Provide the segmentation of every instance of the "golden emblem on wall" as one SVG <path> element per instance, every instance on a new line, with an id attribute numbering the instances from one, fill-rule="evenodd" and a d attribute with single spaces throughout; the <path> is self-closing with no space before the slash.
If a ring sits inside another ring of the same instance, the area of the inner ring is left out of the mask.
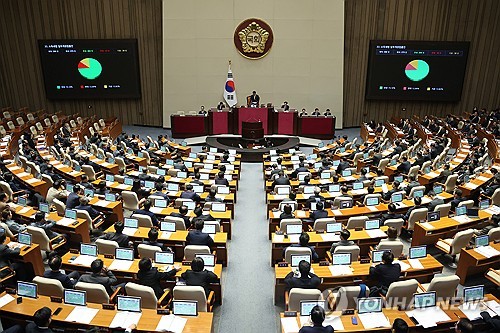
<path id="1" fill-rule="evenodd" d="M 270 51 L 273 41 L 273 33 L 269 25 L 262 20 L 253 18 L 254 19 L 248 19 L 239 24 L 234 33 L 234 43 L 239 52 L 245 57 L 251 59 L 258 59 L 263 57 Z"/>

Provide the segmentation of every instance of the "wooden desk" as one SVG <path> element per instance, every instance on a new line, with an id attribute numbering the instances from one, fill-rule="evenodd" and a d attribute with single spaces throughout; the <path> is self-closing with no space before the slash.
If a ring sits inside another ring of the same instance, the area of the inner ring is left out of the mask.
<path id="1" fill-rule="evenodd" d="M 369 253 L 370 247 L 378 245 L 381 239 L 386 239 L 388 235 L 372 238 L 366 230 L 357 231 L 353 229 L 350 231 L 351 235 L 349 239 L 356 243 L 360 248 L 360 256 L 367 256 Z M 324 240 L 324 237 L 331 237 L 334 235 L 323 233 L 324 234 L 319 234 L 314 231 L 307 232 L 310 238 L 309 245 L 314 246 L 317 253 L 320 259 L 326 258 L 326 252 L 330 250 L 333 242 L 340 241 L 340 235 L 336 235 L 334 240 Z M 273 232 L 272 238 L 271 266 L 274 266 L 278 262 L 283 261 L 283 250 L 292 244 L 296 244 L 299 242 L 293 242 L 288 238 L 282 239 L 274 233 Z M 389 228 L 383 225 L 380 230 L 384 232 Z"/>
<path id="2" fill-rule="evenodd" d="M 187 230 L 180 230 L 171 233 L 159 231 L 158 241 L 172 247 L 175 253 L 176 261 L 182 261 L 184 256 L 184 248 L 186 245 L 186 239 L 188 232 Z M 214 240 L 216 246 L 217 262 L 225 266 L 227 265 L 227 233 L 223 232 L 215 233 Z M 141 241 L 147 239 L 150 228 L 143 227 L 139 227 L 133 235 L 129 235 L 130 241 Z M 114 227 L 110 226 L 105 232 L 115 232 Z"/>
<path id="3" fill-rule="evenodd" d="M 42 196 L 46 197 L 47 192 L 49 188 L 49 184 L 42 180 L 35 178 L 32 174 L 28 173 L 21 167 L 13 163 L 6 166 L 9 171 L 14 175 L 14 177 L 30 189 L 36 192 L 39 192 Z"/>
<path id="4" fill-rule="evenodd" d="M 319 266 L 319 264 L 312 264 L 311 266 L 317 276 L 323 280 L 319 288 L 323 290 L 340 286 L 351 285 L 357 285 L 361 283 L 365 283 L 370 286 L 375 285 L 375 281 L 369 280 L 369 269 L 372 263 L 362 264 L 358 261 L 351 263 L 351 267 L 353 271 L 351 275 L 337 276 L 332 276 L 329 266 Z M 443 265 L 430 255 L 425 258 L 419 259 L 424 269 L 415 269 L 411 267 L 406 271 L 401 273 L 401 280 L 416 279 L 422 283 L 430 281 L 434 275 L 442 272 Z M 283 301 L 286 285 L 284 281 L 286 275 L 292 271 L 292 267 L 281 267 L 275 266 L 275 305 L 279 301 Z M 403 260 L 406 264 L 408 264 L 408 260 Z"/>
<path id="5" fill-rule="evenodd" d="M 122 201 L 108 202 L 110 201 L 101 200 L 97 197 L 95 196 L 90 200 L 90 205 L 91 205 L 98 210 L 107 212 L 108 213 L 112 213 L 116 215 L 118 221 L 123 221 L 124 216 L 123 209 L 123 205 Z"/>
<path id="6" fill-rule="evenodd" d="M 75 306 L 58 303 L 50 302 L 50 298 L 46 296 L 40 296 L 36 299 L 31 299 L 23 296 L 23 301 L 20 305 L 14 300 L 0 308 L 0 317 L 25 321 L 32 319 L 35 311 L 44 306 L 48 307 L 54 312 L 58 307 L 62 308 L 61 312 L 56 316 L 52 317 L 51 327 L 70 328 L 88 328 L 96 326 L 104 328 L 108 328 L 112 321 L 117 310 L 103 310 L 101 304 L 88 303 L 87 307 L 100 309 L 89 325 L 64 321 L 75 307 Z M 199 312 L 199 315 L 195 317 L 184 317 L 188 320 L 184 328 L 183 333 L 208 333 L 212 332 L 213 313 L 209 312 Z M 157 314 L 155 309 L 142 309 L 142 315 L 136 330 L 143 332 L 154 332 L 162 316 Z M 0 296 L 6 295 L 3 292 Z"/>
<path id="7" fill-rule="evenodd" d="M 439 238 L 446 238 L 453 237 L 457 232 L 480 226 L 488 219 L 492 216 L 484 210 L 479 210 L 479 218 L 472 219 L 468 222 L 462 223 L 458 222 L 452 218 L 448 217 L 444 217 L 437 221 L 426 223 L 415 223 L 411 246 L 435 244 Z"/>
<path id="8" fill-rule="evenodd" d="M 22 247 L 18 258 L 25 263 L 28 263 L 32 265 L 34 270 L 35 275 L 43 276 L 45 269 L 43 262 L 39 245 L 33 243 L 30 247 L 24 246 Z"/>
<path id="9" fill-rule="evenodd" d="M 474 275 L 481 274 L 488 270 L 489 268 L 498 269 L 500 268 L 500 255 L 488 258 L 477 252 L 473 249 L 467 249 L 463 248 L 460 253 L 459 259 L 456 272 L 456 275 L 460 277 L 460 284 L 465 284 L 467 277 Z M 500 243 L 495 244 L 494 242 L 490 242 L 490 246 L 499 251 L 500 251 Z"/>

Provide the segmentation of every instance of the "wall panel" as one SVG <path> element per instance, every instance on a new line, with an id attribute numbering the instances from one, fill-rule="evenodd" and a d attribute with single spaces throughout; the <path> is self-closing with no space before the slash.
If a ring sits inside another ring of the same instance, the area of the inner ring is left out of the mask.
<path id="1" fill-rule="evenodd" d="M 0 60 L 0 107 L 9 106 L 16 108 L 27 106 L 33 110 L 43 108 L 50 112 L 61 110 L 68 114 L 78 113 L 84 116 L 95 114 L 104 118 L 117 116 L 126 124 L 162 125 L 162 0 L 1 0 L 0 5 L 0 47 L 3 51 Z M 138 45 L 142 98 L 137 100 L 90 100 L 48 101 L 45 96 L 37 39 L 64 39 L 66 38 L 84 39 L 129 38 L 138 38 Z"/>
<path id="2" fill-rule="evenodd" d="M 471 110 L 474 106 L 490 108 L 500 107 L 500 19 L 500 1 L 495 0 L 345 0 L 344 99 L 344 127 L 358 126 L 363 121 L 374 119 L 381 121 L 400 113 L 402 106 L 408 110 L 406 116 L 431 114 L 440 116 L 450 113 L 459 113 L 466 110 Z M 369 42 L 372 39 L 446 40 L 453 41 L 470 41 L 471 45 L 461 101 L 457 103 L 412 102 L 400 101 L 365 101 L 365 88 L 368 58 Z"/>

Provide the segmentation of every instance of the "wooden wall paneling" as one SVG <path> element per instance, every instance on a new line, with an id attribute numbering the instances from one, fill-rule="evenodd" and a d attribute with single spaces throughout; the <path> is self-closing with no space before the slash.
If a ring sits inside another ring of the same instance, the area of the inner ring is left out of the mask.
<path id="1" fill-rule="evenodd" d="M 16 109 L 26 105 L 32 110 L 43 108 L 50 112 L 61 110 L 67 114 L 79 113 L 83 116 L 97 115 L 104 118 L 116 116 L 125 124 L 140 124 L 162 126 L 162 59 L 161 55 L 162 39 L 162 0 L 1 0 L 0 5 L 0 48 L 5 51 L 0 59 L 0 106 L 11 106 Z M 63 39 L 65 38 L 83 39 L 130 38 L 137 38 L 142 96 L 140 100 L 78 100 L 48 101 L 45 96 L 37 39 Z"/>
<path id="2" fill-rule="evenodd" d="M 373 119 L 383 121 L 401 113 L 401 108 L 406 106 L 407 112 L 405 116 L 410 117 L 414 114 L 420 116 L 427 114 L 442 116 L 448 113 L 459 113 L 470 109 L 474 106 L 490 108 L 500 107 L 500 37 L 500 2 L 496 0 L 444 0 L 440 1 L 428 0 L 345 0 L 345 28 L 344 97 L 344 127 L 359 126 L 360 122 Z M 456 103 L 415 102 L 397 101 L 366 101 L 365 95 L 369 42 L 372 39 L 446 40 L 455 41 L 469 40 L 471 43 L 461 102 Z"/>

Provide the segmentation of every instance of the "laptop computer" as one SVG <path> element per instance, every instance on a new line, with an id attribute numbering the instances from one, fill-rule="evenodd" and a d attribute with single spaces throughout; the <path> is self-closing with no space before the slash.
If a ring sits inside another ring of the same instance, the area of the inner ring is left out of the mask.
<path id="1" fill-rule="evenodd" d="M 116 248 L 115 251 L 115 259 L 122 260 L 134 261 L 134 251 L 133 249 L 125 248 Z"/>
<path id="2" fill-rule="evenodd" d="M 174 264 L 174 253 L 170 252 L 155 252 L 154 262 L 158 264 L 165 264 L 170 265 Z"/>
<path id="3" fill-rule="evenodd" d="M 326 232 L 329 233 L 340 233 L 340 232 L 342 229 L 342 223 L 338 222 L 334 222 L 332 223 L 326 223 Z"/>
<path id="4" fill-rule="evenodd" d="M 156 174 L 161 176 L 165 176 L 166 174 L 166 170 L 162 168 L 158 168 L 156 171 Z"/>
<path id="5" fill-rule="evenodd" d="M 315 186 L 304 186 L 303 189 L 303 194 L 313 194 L 314 192 Z"/>
<path id="6" fill-rule="evenodd" d="M 468 208 L 466 211 L 467 216 L 473 218 L 478 218 L 479 216 L 479 209 L 475 208 Z"/>
<path id="7" fill-rule="evenodd" d="M 350 265 L 352 262 L 352 254 L 350 253 L 333 253 L 332 256 L 332 265 Z"/>
<path id="8" fill-rule="evenodd" d="M 217 202 L 213 202 L 211 205 L 211 210 L 215 212 L 225 212 L 226 210 L 226 205 L 225 203 Z"/>
<path id="9" fill-rule="evenodd" d="M 184 201 L 183 204 L 184 205 L 186 206 L 188 210 L 194 210 L 196 206 L 196 203 L 193 201 Z"/>
<path id="10" fill-rule="evenodd" d="M 351 185 L 353 186 L 353 190 L 359 190 L 363 189 L 364 185 L 362 182 L 355 182 Z"/>
<path id="11" fill-rule="evenodd" d="M 380 220 L 378 219 L 372 219 L 365 221 L 365 230 L 369 230 L 378 229 L 380 228 Z"/>
<path id="12" fill-rule="evenodd" d="M 482 209 L 488 209 L 490 205 L 490 201 L 488 199 L 484 199 L 479 202 L 479 208 Z"/>
<path id="13" fill-rule="evenodd" d="M 320 178 L 323 179 L 330 179 L 330 177 L 331 173 L 329 172 L 323 172 L 320 174 Z"/>
<path id="14" fill-rule="evenodd" d="M 419 198 L 424 196 L 424 190 L 416 190 L 413 192 L 413 196 L 411 197 L 415 198 Z"/>
<path id="15" fill-rule="evenodd" d="M 215 235 L 216 233 L 216 229 L 217 225 L 213 223 L 211 223 L 205 222 L 202 231 L 204 233 Z"/>
<path id="16" fill-rule="evenodd" d="M 179 184 L 175 183 L 167 183 L 167 191 L 172 192 L 178 192 L 179 190 Z"/>
<path id="17" fill-rule="evenodd" d="M 230 188 L 226 186 L 218 186 L 217 189 L 217 194 L 228 195 L 230 192 Z"/>
<path id="18" fill-rule="evenodd" d="M 366 298 L 358 298 L 357 301 L 357 306 L 358 314 L 371 313 L 378 312 L 382 312 L 382 298 L 380 297 L 370 297 Z"/>
<path id="19" fill-rule="evenodd" d="M 391 202 L 393 203 L 397 203 L 402 202 L 403 198 L 403 194 L 401 193 L 395 193 L 391 195 Z"/>
<path id="20" fill-rule="evenodd" d="M 86 291 L 80 290 L 68 289 L 64 289 L 63 297 L 65 305 L 66 304 L 68 304 L 78 306 L 86 306 L 86 302 L 87 298 Z"/>
<path id="21" fill-rule="evenodd" d="M 154 181 L 150 181 L 146 180 L 144 183 L 144 187 L 148 189 L 154 189 L 155 187 L 155 183 Z"/>
<path id="22" fill-rule="evenodd" d="M 290 187 L 277 187 L 276 192 L 276 194 L 281 195 L 289 195 L 290 191 Z"/>
<path id="23" fill-rule="evenodd" d="M 463 294 L 463 300 L 465 303 L 470 302 L 480 301 L 484 299 L 484 285 L 476 285 L 478 286 L 464 287 Z"/>
<path id="24" fill-rule="evenodd" d="M 302 225 L 300 224 L 287 224 L 286 227 L 286 234 L 288 235 L 301 234 L 302 232 Z"/>
<path id="25" fill-rule="evenodd" d="M 394 181 L 399 181 L 397 182 L 402 183 L 404 179 L 404 177 L 402 176 L 395 176 L 394 179 Z"/>
<path id="26" fill-rule="evenodd" d="M 194 192 L 199 194 L 204 192 L 204 187 L 203 185 L 193 184 L 192 183 L 193 189 Z"/>
<path id="27" fill-rule="evenodd" d="M 76 220 L 77 216 L 77 211 L 73 209 L 66 209 L 65 212 L 65 218 L 73 219 Z"/>
<path id="28" fill-rule="evenodd" d="M 352 176 L 352 170 L 343 170 L 342 173 L 342 177 L 348 177 Z"/>
<path id="29" fill-rule="evenodd" d="M 328 188 L 328 192 L 340 192 L 340 185 L 338 184 L 330 184 Z"/>
<path id="30" fill-rule="evenodd" d="M 376 187 L 381 187 L 385 184 L 385 180 L 383 179 L 376 179 L 374 185 Z"/>
<path id="31" fill-rule="evenodd" d="M 437 292 L 433 291 L 431 292 L 419 293 L 415 293 L 413 299 L 413 304 L 415 309 L 421 309 L 431 307 L 435 307 L 436 305 L 436 293 Z"/>
<path id="32" fill-rule="evenodd" d="M 163 199 L 155 199 L 154 202 L 154 206 L 160 208 L 166 208 L 167 206 L 167 200 Z"/>
<path id="33" fill-rule="evenodd" d="M 438 185 L 439 186 L 434 186 L 433 188 L 433 192 L 437 195 L 441 194 L 443 191 L 443 187 Z"/>
<path id="34" fill-rule="evenodd" d="M 465 206 L 459 206 L 461 207 L 456 207 L 455 211 L 455 215 L 458 216 L 465 215 L 467 212 L 467 207 Z"/>
<path id="35" fill-rule="evenodd" d="M 172 301 L 172 311 L 174 315 L 181 316 L 196 316 L 198 315 L 197 306 L 198 301 Z"/>
<path id="36" fill-rule="evenodd" d="M 391 250 L 375 250 L 371 252 L 371 256 L 372 260 L 373 263 L 377 263 L 382 262 L 382 257 L 384 252 L 391 252 Z"/>
<path id="37" fill-rule="evenodd" d="M 204 265 L 206 267 L 215 267 L 216 262 L 215 255 L 211 254 L 195 254 L 195 258 L 196 257 L 203 259 Z"/>
<path id="38" fill-rule="evenodd" d="M 86 197 L 93 198 L 94 196 L 94 191 L 91 189 L 84 189 L 84 194 Z"/>
<path id="39" fill-rule="evenodd" d="M 139 297 L 125 296 L 118 295 L 117 298 L 117 310 L 120 311 L 141 312 L 141 298 Z"/>
<path id="40" fill-rule="evenodd" d="M 300 315 L 303 316 L 310 316 L 312 310 L 315 306 L 319 306 L 325 309 L 325 301 L 323 300 L 302 300 L 304 301 L 300 301 Z"/>
<path id="41" fill-rule="evenodd" d="M 311 263 L 311 255 L 293 255 L 292 253 L 291 258 L 291 267 L 298 267 L 300 262 L 303 260 L 308 261 L 306 262 Z"/>
<path id="42" fill-rule="evenodd" d="M 124 218 L 124 227 L 128 228 L 132 228 L 137 229 L 138 227 L 138 219 L 134 218 Z"/>
<path id="43" fill-rule="evenodd" d="M 116 195 L 111 193 L 107 193 L 106 195 L 105 193 L 105 201 L 114 202 L 116 201 Z"/>
<path id="44" fill-rule="evenodd" d="M 24 197 L 18 197 L 18 201 L 17 204 L 21 206 L 26 207 L 27 203 L 27 199 Z"/>
<path id="45" fill-rule="evenodd" d="M 366 199 L 366 206 L 374 206 L 379 205 L 379 199 L 381 198 L 377 197 L 370 197 Z"/>
<path id="46" fill-rule="evenodd" d="M 165 221 L 161 221 L 160 224 L 160 231 L 171 232 L 175 232 L 176 230 L 176 223 L 174 222 Z"/>
<path id="47" fill-rule="evenodd" d="M 483 236 L 479 236 L 475 237 L 474 244 L 475 242 L 475 247 L 489 246 L 489 236 L 487 235 L 481 235 Z"/>
<path id="48" fill-rule="evenodd" d="M 19 296 L 31 298 L 37 298 L 37 285 L 36 283 L 32 283 L 20 281 L 18 281 L 17 284 L 17 295 Z"/>
<path id="49" fill-rule="evenodd" d="M 18 243 L 29 246 L 33 245 L 32 244 L 32 236 L 30 233 L 24 232 L 22 232 L 18 234 Z"/>
<path id="50" fill-rule="evenodd" d="M 426 247 L 427 246 L 417 246 L 415 247 L 410 247 L 409 252 L 409 259 L 415 259 L 424 258 L 427 256 Z"/>
<path id="51" fill-rule="evenodd" d="M 434 211 L 432 212 L 428 212 L 427 215 L 427 220 L 428 222 L 432 222 L 435 221 L 440 220 L 440 211 Z"/>
<path id="52" fill-rule="evenodd" d="M 105 179 L 106 182 L 114 182 L 114 175 L 110 174 L 106 174 Z"/>

